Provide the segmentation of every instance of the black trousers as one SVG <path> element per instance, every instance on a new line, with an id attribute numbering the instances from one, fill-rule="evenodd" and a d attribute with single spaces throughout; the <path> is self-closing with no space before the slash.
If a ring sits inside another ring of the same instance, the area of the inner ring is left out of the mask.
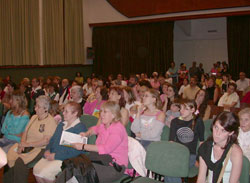
<path id="1" fill-rule="evenodd" d="M 5 168 L 3 178 L 3 183 L 28 183 L 28 178 L 30 166 L 35 164 L 37 162 L 42 158 L 45 151 L 46 150 L 42 150 L 36 157 L 36 158 L 29 163 L 28 164 L 24 164 L 23 160 L 20 158 L 17 159 L 14 166 L 12 168 L 6 167 Z"/>

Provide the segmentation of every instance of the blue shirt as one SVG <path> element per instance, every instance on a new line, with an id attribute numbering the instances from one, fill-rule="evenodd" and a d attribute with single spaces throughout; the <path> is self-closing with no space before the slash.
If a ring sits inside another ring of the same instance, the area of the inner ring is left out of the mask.
<path id="1" fill-rule="evenodd" d="M 71 158 L 79 155 L 80 154 L 85 153 L 84 151 L 80 151 L 75 149 L 71 147 L 64 146 L 59 144 L 63 130 L 64 123 L 60 122 L 62 123 L 59 123 L 54 134 L 50 140 L 49 144 L 47 145 L 46 150 L 48 150 L 52 153 L 55 153 L 55 160 L 63 160 Z M 66 131 L 73 133 L 78 134 L 81 132 L 86 132 L 87 130 L 86 126 L 81 122 L 75 125 L 75 126 L 68 129 Z"/>
<path id="2" fill-rule="evenodd" d="M 5 138 L 19 142 L 20 142 L 21 139 L 22 138 L 15 135 L 22 133 L 25 129 L 25 128 L 29 121 L 29 116 L 27 115 L 19 116 L 14 116 L 12 113 L 12 111 L 9 111 L 6 116 L 2 127 L 1 132 L 4 134 Z"/>

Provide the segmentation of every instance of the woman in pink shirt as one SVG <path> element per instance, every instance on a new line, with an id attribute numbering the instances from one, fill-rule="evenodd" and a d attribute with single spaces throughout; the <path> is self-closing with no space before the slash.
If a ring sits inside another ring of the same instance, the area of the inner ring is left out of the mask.
<path id="1" fill-rule="evenodd" d="M 80 135 L 88 137 L 92 135 L 97 135 L 96 145 L 76 143 L 74 146 L 77 150 L 81 150 L 90 151 L 89 157 L 91 160 L 99 178 L 99 182 L 112 182 L 121 178 L 124 172 L 125 168 L 128 164 L 128 137 L 125 128 L 120 121 L 121 119 L 120 106 L 116 103 L 112 101 L 106 101 L 101 107 L 101 112 L 100 116 L 101 124 L 91 128 L 86 132 Z"/>
<path id="2" fill-rule="evenodd" d="M 95 94 L 95 99 L 92 101 L 88 101 L 87 99 L 87 102 L 85 104 L 83 108 L 84 114 L 92 115 L 97 117 L 98 118 L 99 118 L 100 112 L 100 108 L 103 103 L 108 99 L 108 91 L 106 87 L 99 87 L 101 86 L 97 87 Z"/>

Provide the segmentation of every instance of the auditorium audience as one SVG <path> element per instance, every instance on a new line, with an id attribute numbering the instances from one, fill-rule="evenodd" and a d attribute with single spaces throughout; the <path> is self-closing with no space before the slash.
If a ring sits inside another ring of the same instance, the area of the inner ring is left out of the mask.
<path id="1" fill-rule="evenodd" d="M 167 81 L 161 74 L 159 77 L 157 72 L 153 72 L 151 80 L 147 79 L 146 73 L 137 74 L 138 76 L 131 74 L 128 80 L 123 78 L 122 74 L 117 75 L 117 79 L 113 81 L 111 77 L 107 82 L 101 77 L 93 75 L 93 79 L 87 78 L 87 83 L 83 87 L 77 84 L 69 86 L 69 78 L 63 79 L 59 92 L 57 94 L 60 78 L 57 75 L 52 82 L 52 77 L 48 77 L 45 84 L 48 86 L 48 93 L 45 94 L 50 97 L 44 96 L 44 88 L 41 88 L 39 80 L 37 78 L 32 79 L 32 89 L 29 90 L 29 82 L 22 81 L 19 87 L 23 91 L 14 91 L 15 85 L 12 81 L 7 81 L 6 93 L 2 101 L 5 111 L 9 110 L 1 129 L 4 136 L 0 139 L 0 147 L 8 153 L 8 164 L 10 169 L 8 170 L 6 168 L 3 180 L 4 182 L 27 182 L 28 168 L 30 164 L 37 162 L 44 154 L 44 158 L 35 166 L 33 171 L 38 182 L 53 182 L 55 180 L 55 175 L 61 171 L 62 160 L 72 157 L 84 152 L 79 150 L 91 151 L 89 157 L 94 162 L 97 159 L 104 157 L 105 166 L 94 163 L 100 182 L 106 182 L 104 180 L 112 181 L 120 178 L 127 166 L 127 144 L 126 130 L 124 135 L 124 126 L 128 124 L 130 118 L 132 123 L 131 130 L 144 147 L 146 149 L 149 144 L 154 141 L 160 141 L 164 124 L 170 127 L 170 141 L 175 141 L 184 145 L 190 150 L 190 167 L 195 163 L 196 148 L 199 139 L 200 142 L 204 141 L 204 125 L 202 121 L 209 119 L 211 113 L 216 113 L 217 111 L 211 111 L 210 105 L 218 104 L 228 111 L 233 107 L 240 107 L 240 99 L 236 91 L 244 91 L 241 109 L 250 103 L 250 81 L 244 72 L 240 72 L 240 79 L 234 84 L 228 73 L 228 66 L 223 61 L 222 68 L 217 67 L 221 64 L 217 62 L 212 70 L 212 78 L 205 74 L 202 67 L 196 67 L 196 61 L 187 72 L 185 64 L 182 63 L 179 72 L 179 82 L 177 83 L 177 72 L 174 62 L 166 73 Z M 229 164 L 238 168 L 242 162 L 242 155 L 241 152 L 236 144 L 237 130 L 237 117 L 231 113 L 224 112 L 218 115 L 213 123 L 213 139 L 200 148 L 200 171 L 197 182 L 201 182 L 206 179 L 205 172 L 209 168 L 208 182 L 213 182 L 217 177 L 229 147 L 232 145 L 235 158 L 230 157 Z M 58 145 L 62 131 L 75 129 L 74 133 L 79 133 L 87 129 L 82 126 L 80 128 L 74 129 L 82 124 L 79 122 L 79 112 L 76 106 L 80 104 L 80 112 L 83 108 L 84 114 L 100 117 L 97 126 L 82 134 L 83 136 L 98 135 L 96 145 L 75 144 L 74 146 L 78 150 Z M 240 126 L 238 140 L 245 156 L 249 158 L 250 146 L 247 139 L 249 138 L 250 125 L 250 109 L 246 108 L 239 112 Z M 226 170 L 222 182 L 229 180 L 239 180 L 239 170 L 237 171 L 235 169 Z M 35 106 L 36 115 L 29 120 L 29 113 L 26 111 L 27 100 L 33 99 L 37 102 Z M 65 122 L 62 122 L 58 105 L 65 106 L 63 114 Z M 121 168 L 121 171 L 114 171 L 108 166 L 111 161 L 116 167 Z M 165 182 L 180 181 L 180 178 L 165 177 Z M 119 157 L 116 162 L 112 162 L 112 158 L 116 157 L 117 152 L 122 152 L 122 157 Z M 185 103 L 179 104 L 181 101 L 177 100 L 177 92 Z M 55 100 L 50 104 L 54 106 L 53 108 L 49 108 L 49 100 Z M 52 137 L 45 153 L 45 146 L 49 143 L 49 139 L 54 134 L 53 138 Z M 185 129 L 185 140 L 180 134 Z M 57 83 L 53 82 L 57 76 L 59 78 Z M 198 86 L 197 79 L 201 77 L 201 81 Z M 191 77 L 188 85 L 188 72 Z M 83 77 L 78 72 L 76 77 Z M 204 156 L 204 149 L 208 149 Z M 212 147 L 211 143 L 218 144 Z M 54 133 L 57 124 L 58 126 L 55 134 Z M 176 90 L 176 87 L 180 87 L 179 91 Z M 228 124 L 231 119 L 233 124 Z M 103 84 L 109 88 L 102 87 Z M 174 85 L 169 84 L 173 81 Z M 183 83 L 182 87 L 178 84 Z M 213 153 L 214 157 L 209 156 Z M 221 97 L 221 91 L 224 93 Z M 214 163 L 215 159 L 219 161 Z M 216 83 L 221 85 L 221 88 Z M 220 77 L 222 73 L 222 79 Z M 108 102 L 105 102 L 109 98 Z"/>

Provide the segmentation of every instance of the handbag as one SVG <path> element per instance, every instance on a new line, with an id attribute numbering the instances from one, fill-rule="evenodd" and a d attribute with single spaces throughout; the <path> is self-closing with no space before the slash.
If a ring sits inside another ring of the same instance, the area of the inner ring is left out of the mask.
<path id="1" fill-rule="evenodd" d="M 223 167 L 222 167 L 219 177 L 217 181 L 217 183 L 220 183 L 223 177 L 225 170 L 226 167 L 229 159 L 232 151 L 233 145 L 232 145 L 229 150 L 226 156 Z"/>

